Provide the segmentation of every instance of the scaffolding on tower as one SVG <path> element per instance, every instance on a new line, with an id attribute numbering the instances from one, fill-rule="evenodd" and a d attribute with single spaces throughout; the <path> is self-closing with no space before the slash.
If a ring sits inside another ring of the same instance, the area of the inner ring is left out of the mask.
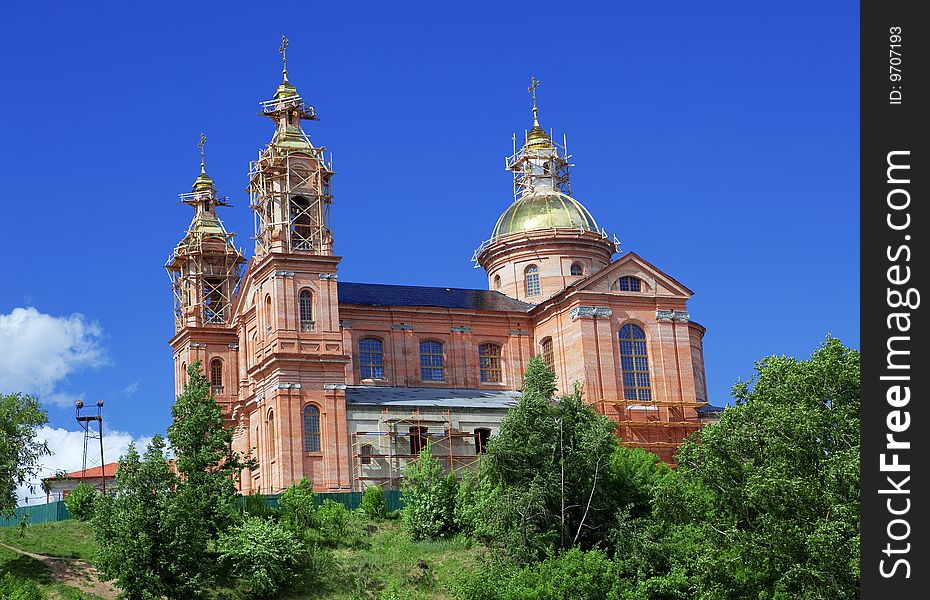
<path id="1" fill-rule="evenodd" d="M 275 121 L 277 126 L 273 139 L 259 154 L 258 159 L 250 162 L 249 183 L 250 205 L 255 215 L 256 254 L 260 254 L 277 249 L 284 252 L 305 252 L 322 255 L 332 255 L 332 237 L 330 233 L 330 207 L 333 201 L 331 179 L 334 174 L 331 155 L 329 162 L 325 158 L 325 147 L 315 148 L 299 124 L 304 120 L 318 120 L 316 110 L 295 94 L 261 102 L 261 113 Z"/>
<path id="2" fill-rule="evenodd" d="M 179 195 L 180 202 L 194 207 L 196 212 L 184 238 L 173 250 L 165 265 L 172 287 L 176 330 L 180 330 L 191 315 L 198 315 L 203 325 L 225 325 L 230 322 L 233 301 L 238 291 L 241 275 L 241 267 L 245 261 L 242 252 L 233 245 L 234 233 L 228 233 L 214 211 L 216 206 L 230 206 L 226 197 L 218 196 L 212 186 L 208 189 L 201 189 Z"/>

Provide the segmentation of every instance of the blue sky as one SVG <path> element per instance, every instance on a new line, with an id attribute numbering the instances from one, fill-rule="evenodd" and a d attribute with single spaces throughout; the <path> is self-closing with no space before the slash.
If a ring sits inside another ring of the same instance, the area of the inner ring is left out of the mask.
<path id="1" fill-rule="evenodd" d="M 8 381 L 43 394 L 53 427 L 76 430 L 70 401 L 105 399 L 108 428 L 139 437 L 165 430 L 173 400 L 171 295 L 163 264 L 189 222 L 192 211 L 176 201 L 198 174 L 197 136 L 207 133 L 207 170 L 234 205 L 220 215 L 249 254 L 253 227 L 245 191 L 248 162 L 271 136 L 272 123 L 256 115 L 259 101 L 270 97 L 280 79 L 279 39 L 286 32 L 290 78 L 323 119 L 306 127 L 313 141 L 335 153 L 333 226 L 342 280 L 465 287 L 485 287 L 483 271 L 473 269 L 468 259 L 512 199 L 511 177 L 503 168 L 513 133 L 530 126 L 529 76 L 539 77 L 540 120 L 560 138 L 564 131 L 574 158 L 573 193 L 620 242 L 694 290 L 691 317 L 706 326 L 705 351 L 710 398 L 723 405 L 736 378 L 750 376 L 754 360 L 769 354 L 807 356 L 829 331 L 850 346 L 859 346 L 858 11 L 847 2 L 706 2 L 570 4 L 523 3 L 401 4 L 292 3 L 289 11 L 256 3 L 164 3 L 146 6 L 16 3 L 5 8 L 0 33 L 3 84 L 0 151 L 5 173 L 2 231 L 7 258 L 0 287 L 0 320 L 53 333 L 15 338 L 18 348 L 5 348 Z M 12 375 L 18 353 L 30 354 L 48 374 Z"/>

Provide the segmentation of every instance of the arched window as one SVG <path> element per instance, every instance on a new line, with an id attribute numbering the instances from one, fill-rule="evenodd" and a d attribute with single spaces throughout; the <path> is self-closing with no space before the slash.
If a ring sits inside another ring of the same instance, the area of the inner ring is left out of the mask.
<path id="1" fill-rule="evenodd" d="M 300 291 L 298 298 L 299 311 L 300 329 L 302 331 L 313 331 L 314 327 L 313 314 L 313 307 L 312 294 L 309 290 L 305 289 Z"/>
<path id="2" fill-rule="evenodd" d="M 486 383 L 498 383 L 502 381 L 501 352 L 501 346 L 494 344 L 481 344 L 479 348 L 480 381 Z"/>
<path id="3" fill-rule="evenodd" d="M 182 385 L 186 385 L 187 383 L 187 377 L 188 375 L 186 362 L 182 362 L 181 369 L 181 379 Z"/>
<path id="4" fill-rule="evenodd" d="M 275 460 L 276 454 L 276 445 L 275 428 L 274 413 L 270 410 L 267 417 L 267 425 L 268 437 L 267 446 L 269 458 L 271 460 Z"/>
<path id="5" fill-rule="evenodd" d="M 265 299 L 264 314 L 264 318 L 267 331 L 271 331 L 272 327 L 272 300 L 270 295 L 267 295 Z"/>
<path id="6" fill-rule="evenodd" d="M 383 342 L 375 338 L 366 338 L 359 341 L 359 357 L 360 379 L 384 379 L 383 354 Z"/>
<path id="7" fill-rule="evenodd" d="M 436 341 L 422 341 L 420 345 L 421 381 L 435 381 L 440 382 L 445 380 L 444 374 L 443 355 L 443 344 Z"/>
<path id="8" fill-rule="evenodd" d="M 223 394 L 223 364 L 222 360 L 218 358 L 211 359 L 210 368 L 210 382 L 213 394 Z"/>
<path id="9" fill-rule="evenodd" d="M 570 271 L 570 276 L 582 276 L 584 272 L 583 267 L 581 263 L 576 262 L 571 264 Z"/>
<path id="10" fill-rule="evenodd" d="M 554 363 L 553 342 L 551 337 L 543 340 L 540 345 L 541 347 L 541 356 L 547 368 L 554 372 Z"/>
<path id="11" fill-rule="evenodd" d="M 315 405 L 308 405 L 303 409 L 304 429 L 304 450 L 307 452 L 317 452 L 321 451 L 320 416 L 319 410 Z"/>
<path id="12" fill-rule="evenodd" d="M 624 276 L 619 278 L 617 285 L 617 289 L 621 291 L 632 291 L 637 292 L 641 291 L 641 281 L 639 278 L 631 276 Z"/>
<path id="13" fill-rule="evenodd" d="M 501 279 L 500 275 L 495 275 L 494 280 L 494 289 L 496 290 L 500 290 L 501 288 Z"/>
<path id="14" fill-rule="evenodd" d="M 539 268 L 535 265 L 530 265 L 525 270 L 525 295 L 530 296 L 539 295 L 541 292 L 539 276 Z"/>
<path id="15" fill-rule="evenodd" d="M 490 437 L 491 430 L 487 428 L 477 428 L 474 430 L 475 444 L 475 451 L 477 455 L 486 453 L 488 441 Z"/>
<path id="16" fill-rule="evenodd" d="M 651 392 L 646 337 L 643 329 L 636 325 L 627 322 L 620 330 L 619 337 L 622 378 L 623 376 L 624 397 L 627 400 L 651 401 Z"/>

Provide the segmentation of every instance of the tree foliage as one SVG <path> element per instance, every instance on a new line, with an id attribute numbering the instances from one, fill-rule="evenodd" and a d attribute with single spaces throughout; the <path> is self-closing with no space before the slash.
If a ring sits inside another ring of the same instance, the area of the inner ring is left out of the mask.
<path id="1" fill-rule="evenodd" d="M 385 495 L 383 489 L 378 485 L 371 485 L 366 488 L 363 493 L 360 508 L 370 519 L 377 520 L 383 519 L 387 516 L 386 501 Z"/>
<path id="2" fill-rule="evenodd" d="M 457 481 L 454 474 L 445 472 L 441 464 L 432 455 L 432 443 L 427 443 L 420 453 L 419 457 L 407 464 L 402 495 L 404 502 L 403 518 L 409 533 L 414 539 L 443 537 L 455 532 L 455 499 L 457 491 Z"/>
<path id="3" fill-rule="evenodd" d="M 501 541 L 518 559 L 527 560 L 543 556 L 549 547 L 564 549 L 577 545 L 585 548 L 592 547 L 607 534 L 621 499 L 615 496 L 616 486 L 612 484 L 612 457 L 619 447 L 612 423 L 583 402 L 580 388 L 576 386 L 571 394 L 552 399 L 555 390 L 554 377 L 538 356 L 529 362 L 521 400 L 504 418 L 499 434 L 491 439 L 481 473 L 479 501 L 484 504 L 478 528 L 491 538 Z"/>
<path id="4" fill-rule="evenodd" d="M 679 469 L 655 488 L 655 512 L 669 524 L 669 535 L 686 537 L 689 542 L 678 549 L 693 578 L 700 598 L 782 598 L 841 599 L 858 597 L 859 567 L 859 429 L 860 373 L 859 352 L 844 347 L 837 339 L 829 337 L 808 360 L 771 356 L 757 363 L 754 377 L 733 387 L 736 405 L 726 409 L 719 423 L 704 428 L 699 437 L 688 441 L 678 450 Z M 699 552 L 690 551 L 689 544 L 701 547 Z"/>
<path id="5" fill-rule="evenodd" d="M 188 589 L 186 565 L 175 561 L 174 551 L 182 541 L 163 519 L 172 503 L 172 491 L 178 482 L 165 461 L 165 441 L 159 436 L 155 436 L 141 459 L 133 444 L 119 461 L 117 469 L 114 495 L 102 497 L 98 503 L 93 521 L 95 534 L 99 547 L 95 564 L 103 577 L 116 580 L 124 598 L 143 599 L 167 597 L 180 599 L 179 591 Z"/>
<path id="6" fill-rule="evenodd" d="M 297 535 L 282 524 L 258 517 L 248 517 L 240 524 L 233 527 L 219 538 L 218 545 L 221 561 L 228 565 L 250 597 L 265 598 L 272 596 L 281 591 L 298 577 L 306 552 Z"/>
<path id="7" fill-rule="evenodd" d="M 94 519 L 95 535 L 101 547 L 97 562 L 102 574 L 117 580 L 126 598 L 201 598 L 215 576 L 212 549 L 220 536 L 236 519 L 234 478 L 238 477 L 244 461 L 231 450 L 231 429 L 223 426 L 222 410 L 212 396 L 209 384 L 198 362 L 189 367 L 187 383 L 172 409 L 173 422 L 168 432 L 178 474 L 173 473 L 166 462 L 165 443 L 161 437 L 154 438 L 141 462 L 134 448 L 121 460 L 117 472 L 116 495 L 100 502 Z"/>
<path id="8" fill-rule="evenodd" d="M 203 515 L 208 537 L 213 539 L 228 526 L 235 511 L 235 498 L 237 494 L 234 481 L 248 461 L 232 450 L 232 427 L 225 427 L 221 408 L 212 395 L 210 383 L 198 361 L 188 367 L 188 381 L 172 407 L 173 423 L 168 429 L 167 436 L 176 459 L 176 467 L 184 485 L 178 488 L 178 493 L 185 497 L 183 501 L 187 508 L 198 511 Z"/>
<path id="9" fill-rule="evenodd" d="M 97 501 L 100 495 L 97 489 L 85 482 L 80 482 L 68 495 L 64 501 L 66 507 L 73 517 L 81 521 L 88 521 L 92 519 Z"/>
<path id="10" fill-rule="evenodd" d="M 300 533 L 314 526 L 316 510 L 315 501 L 315 495 L 311 483 L 306 477 L 300 481 L 293 483 L 284 490 L 278 499 L 282 522 L 293 531 Z"/>
<path id="11" fill-rule="evenodd" d="M 17 487 L 34 479 L 40 474 L 40 462 L 43 457 L 51 454 L 47 444 L 36 440 L 37 429 L 47 422 L 47 414 L 36 399 L 28 395 L 16 394 L 0 394 L 0 515 L 7 516 L 13 514 L 17 504 Z M 35 493 L 35 489 L 30 485 L 30 493 Z"/>
<path id="12" fill-rule="evenodd" d="M 461 484 L 455 515 L 470 531 L 506 548 L 518 563 L 489 563 L 481 573 L 464 578 L 463 597 L 508 598 L 568 598 L 581 588 L 598 597 L 632 600 L 674 599 L 725 600 L 853 599 L 859 596 L 859 354 L 829 337 L 808 360 L 772 356 L 757 362 L 754 377 L 733 387 L 735 405 L 726 408 L 719 423 L 708 426 L 679 447 L 677 469 L 671 471 L 648 452 L 612 447 L 597 416 L 586 412 L 578 394 L 549 402 L 548 379 L 536 363 L 519 405 L 506 418 L 499 433 L 489 444 L 488 458 L 478 478 Z M 604 455 L 609 454 L 605 471 L 590 502 L 594 519 L 580 528 L 588 535 L 569 536 L 583 517 L 582 505 Z M 560 581 L 576 581 L 580 587 L 561 589 Z"/>

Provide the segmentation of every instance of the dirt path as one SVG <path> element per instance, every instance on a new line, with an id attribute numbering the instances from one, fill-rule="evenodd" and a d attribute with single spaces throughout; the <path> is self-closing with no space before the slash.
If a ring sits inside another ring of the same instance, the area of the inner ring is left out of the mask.
<path id="1" fill-rule="evenodd" d="M 95 595 L 106 600 L 116 600 L 119 590 L 108 582 L 99 581 L 97 570 L 90 564 L 79 559 L 46 556 L 29 552 L 0 542 L 0 546 L 40 561 L 48 567 L 50 577 L 56 581 Z"/>

